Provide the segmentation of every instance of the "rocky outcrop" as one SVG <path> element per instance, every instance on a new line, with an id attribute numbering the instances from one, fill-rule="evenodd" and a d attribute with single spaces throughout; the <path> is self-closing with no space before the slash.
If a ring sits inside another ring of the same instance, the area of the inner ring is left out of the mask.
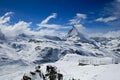
<path id="1" fill-rule="evenodd" d="M 63 80 L 63 74 L 62 74 L 57 71 L 57 67 L 52 65 L 48 65 L 44 66 L 45 68 L 45 72 L 43 72 L 43 69 L 42 71 L 41 66 L 39 66 L 35 67 L 35 71 L 27 73 L 28 74 L 24 74 L 22 80 Z"/>

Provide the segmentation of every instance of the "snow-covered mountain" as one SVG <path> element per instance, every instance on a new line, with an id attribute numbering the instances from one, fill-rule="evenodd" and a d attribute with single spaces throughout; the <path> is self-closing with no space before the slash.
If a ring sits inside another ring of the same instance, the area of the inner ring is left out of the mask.
<path id="1" fill-rule="evenodd" d="M 67 36 L 66 36 L 68 40 L 75 41 L 87 42 L 91 42 L 90 41 L 85 35 L 81 33 L 77 27 L 73 26 L 71 30 L 68 32 Z"/>
<path id="2" fill-rule="evenodd" d="M 25 68 L 26 66 L 34 64 L 39 64 L 49 62 L 54 62 L 64 60 L 68 61 L 75 60 L 74 57 L 74 56 L 70 57 L 68 56 L 66 59 L 66 55 L 70 55 L 73 54 L 80 56 L 77 61 L 81 59 L 81 57 L 82 57 L 88 60 L 89 62 L 91 59 L 95 59 L 95 62 L 99 57 L 100 59 L 102 58 L 106 60 L 106 57 L 112 60 L 114 60 L 114 62 L 119 62 L 120 54 L 120 37 L 118 38 L 107 38 L 97 37 L 91 38 L 87 37 L 76 28 L 78 27 L 73 26 L 73 27 L 64 37 L 47 35 L 42 36 L 30 35 L 24 33 L 17 36 L 13 38 L 8 37 L 2 33 L 1 29 L 0 32 L 0 67 L 3 66 L 17 65 L 17 66 L 21 67 L 21 64 L 25 70 Z M 4 74 L 3 73 L 2 74 L 1 72 L 0 76 Z M 5 79 L 8 80 L 8 79 L 9 78 Z M 4 77 L 3 75 L 2 77 Z M 91 58 L 92 57 L 94 58 Z"/>
<path id="3" fill-rule="evenodd" d="M 6 49 L 8 52 L 7 54 L 11 54 L 13 57 L 17 57 L 13 54 L 18 55 L 21 60 L 25 60 L 29 62 L 39 63 L 43 62 L 54 61 L 59 60 L 59 59 L 67 54 L 78 54 L 82 56 L 86 56 L 103 57 L 111 57 L 116 58 L 120 57 L 119 49 L 119 45 L 120 43 L 118 43 L 120 39 L 119 38 L 115 39 L 107 39 L 103 40 L 99 38 L 93 38 L 91 39 L 85 36 L 77 30 L 77 27 L 73 26 L 73 27 L 64 38 L 57 36 L 49 36 L 51 35 L 40 36 L 36 38 L 35 35 L 32 35 L 20 34 L 14 38 L 8 39 L 0 30 L 0 38 L 3 43 L 1 46 L 8 46 L 6 47 L 2 47 L 1 49 L 1 54 L 4 54 L 6 52 L 3 50 L 2 49 Z M 8 53 L 10 52 L 9 50 L 15 51 L 11 53 Z"/>
<path id="4" fill-rule="evenodd" d="M 99 37 L 94 37 L 93 39 L 98 43 L 100 47 L 104 48 L 109 51 L 114 52 L 114 56 L 115 55 L 119 57 L 120 57 L 120 37 L 115 38 L 111 38 Z"/>

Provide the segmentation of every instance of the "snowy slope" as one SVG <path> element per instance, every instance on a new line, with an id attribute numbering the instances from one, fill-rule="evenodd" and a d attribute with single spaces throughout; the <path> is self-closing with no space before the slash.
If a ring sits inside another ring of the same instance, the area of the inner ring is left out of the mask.
<path id="1" fill-rule="evenodd" d="M 91 64 L 87 65 L 78 65 L 79 62 L 78 61 L 81 57 L 82 59 L 82 56 L 73 54 L 69 54 L 67 55 L 58 61 L 54 63 L 50 63 L 42 64 L 40 69 L 43 74 L 46 74 L 46 66 L 49 65 L 56 66 L 57 68 L 57 70 L 58 72 L 63 74 L 63 80 L 70 80 L 74 79 L 79 80 L 119 80 L 120 68 L 119 70 L 120 64 L 111 64 L 110 62 L 111 60 L 107 58 L 104 58 L 100 59 L 107 63 L 110 63 L 108 64 L 103 64 L 105 65 L 101 64 L 103 65 L 100 64 L 96 66 Z M 37 76 L 37 72 L 35 72 L 36 74 L 35 73 L 34 77 L 30 75 L 29 71 L 28 73 L 25 74 L 33 79 L 31 80 L 43 80 L 38 74 Z M 91 58 L 95 60 L 98 58 L 92 57 Z M 49 80 L 48 78 L 47 80 Z M 34 73 L 34 70 L 33 71 Z"/>
<path id="2" fill-rule="evenodd" d="M 0 75 L 0 80 L 21 80 L 21 77 L 27 72 L 28 72 L 33 69 L 33 66 L 31 65 L 27 65 L 13 64 L 9 64 L 11 65 L 1 66 L 0 68 L 0 72 L 1 70 Z"/>

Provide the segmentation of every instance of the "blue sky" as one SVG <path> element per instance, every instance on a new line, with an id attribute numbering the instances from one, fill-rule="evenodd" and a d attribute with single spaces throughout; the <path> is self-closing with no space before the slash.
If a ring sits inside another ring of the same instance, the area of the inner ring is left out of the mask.
<path id="1" fill-rule="evenodd" d="M 8 12 L 14 12 L 14 13 L 11 17 L 10 24 L 13 24 L 19 21 L 32 22 L 31 26 L 30 24 L 31 29 L 36 29 L 37 27 L 41 27 L 38 29 L 43 29 L 53 26 L 51 25 L 56 26 L 63 27 L 63 28 L 56 29 L 56 27 L 55 28 L 49 28 L 54 30 L 61 31 L 67 31 L 72 27 L 70 26 L 75 24 L 70 24 L 72 19 L 76 20 L 75 19 L 79 17 L 79 22 L 76 24 L 74 25 L 80 25 L 85 28 L 88 32 L 102 32 L 115 31 L 120 30 L 120 0 L 11 0 L 13 1 L 7 0 L 0 0 L 0 16 L 1 16 Z M 41 25 L 41 22 L 51 16 L 55 16 L 51 18 L 44 24 L 48 24 L 46 25 Z M 84 14 L 81 16 L 77 16 L 77 14 Z M 86 16 L 86 18 L 83 18 L 83 16 Z M 45 27 L 46 26 L 48 27 Z"/>

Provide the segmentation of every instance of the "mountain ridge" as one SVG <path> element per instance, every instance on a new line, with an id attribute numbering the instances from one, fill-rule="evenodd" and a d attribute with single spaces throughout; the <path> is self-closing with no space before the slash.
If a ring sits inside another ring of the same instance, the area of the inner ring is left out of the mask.
<path id="1" fill-rule="evenodd" d="M 5 39 L 7 40 L 2 40 L 3 46 L 5 45 L 9 48 L 15 53 L 12 54 L 15 54 L 19 56 L 19 59 L 27 61 L 31 63 L 31 62 L 36 63 L 46 62 L 51 61 L 56 61 L 58 60 L 67 54 L 78 54 L 82 56 L 86 56 L 103 57 L 108 57 L 119 58 L 120 54 L 117 48 L 115 50 L 111 50 L 107 48 L 103 47 L 102 43 L 104 42 L 100 41 L 97 41 L 94 39 L 87 38 L 84 34 L 79 32 L 75 26 L 73 26 L 73 28 L 67 33 L 65 38 L 64 38 L 57 36 L 49 36 L 51 35 L 40 36 L 37 38 L 33 35 L 19 34 L 16 38 L 10 39 L 12 40 L 6 38 L 5 36 L 1 31 L 0 33 L 2 36 L 1 35 L 1 39 Z M 1 51 L 1 54 L 5 53 L 4 52 Z M 6 53 L 9 54 L 9 52 Z M 103 45 L 106 46 L 108 45 Z M 117 44 L 116 42 L 115 44 Z M 4 48 L 6 48 L 5 46 Z M 119 39 L 118 40 L 119 42 Z M 2 47 L 1 48 L 2 50 Z"/>

